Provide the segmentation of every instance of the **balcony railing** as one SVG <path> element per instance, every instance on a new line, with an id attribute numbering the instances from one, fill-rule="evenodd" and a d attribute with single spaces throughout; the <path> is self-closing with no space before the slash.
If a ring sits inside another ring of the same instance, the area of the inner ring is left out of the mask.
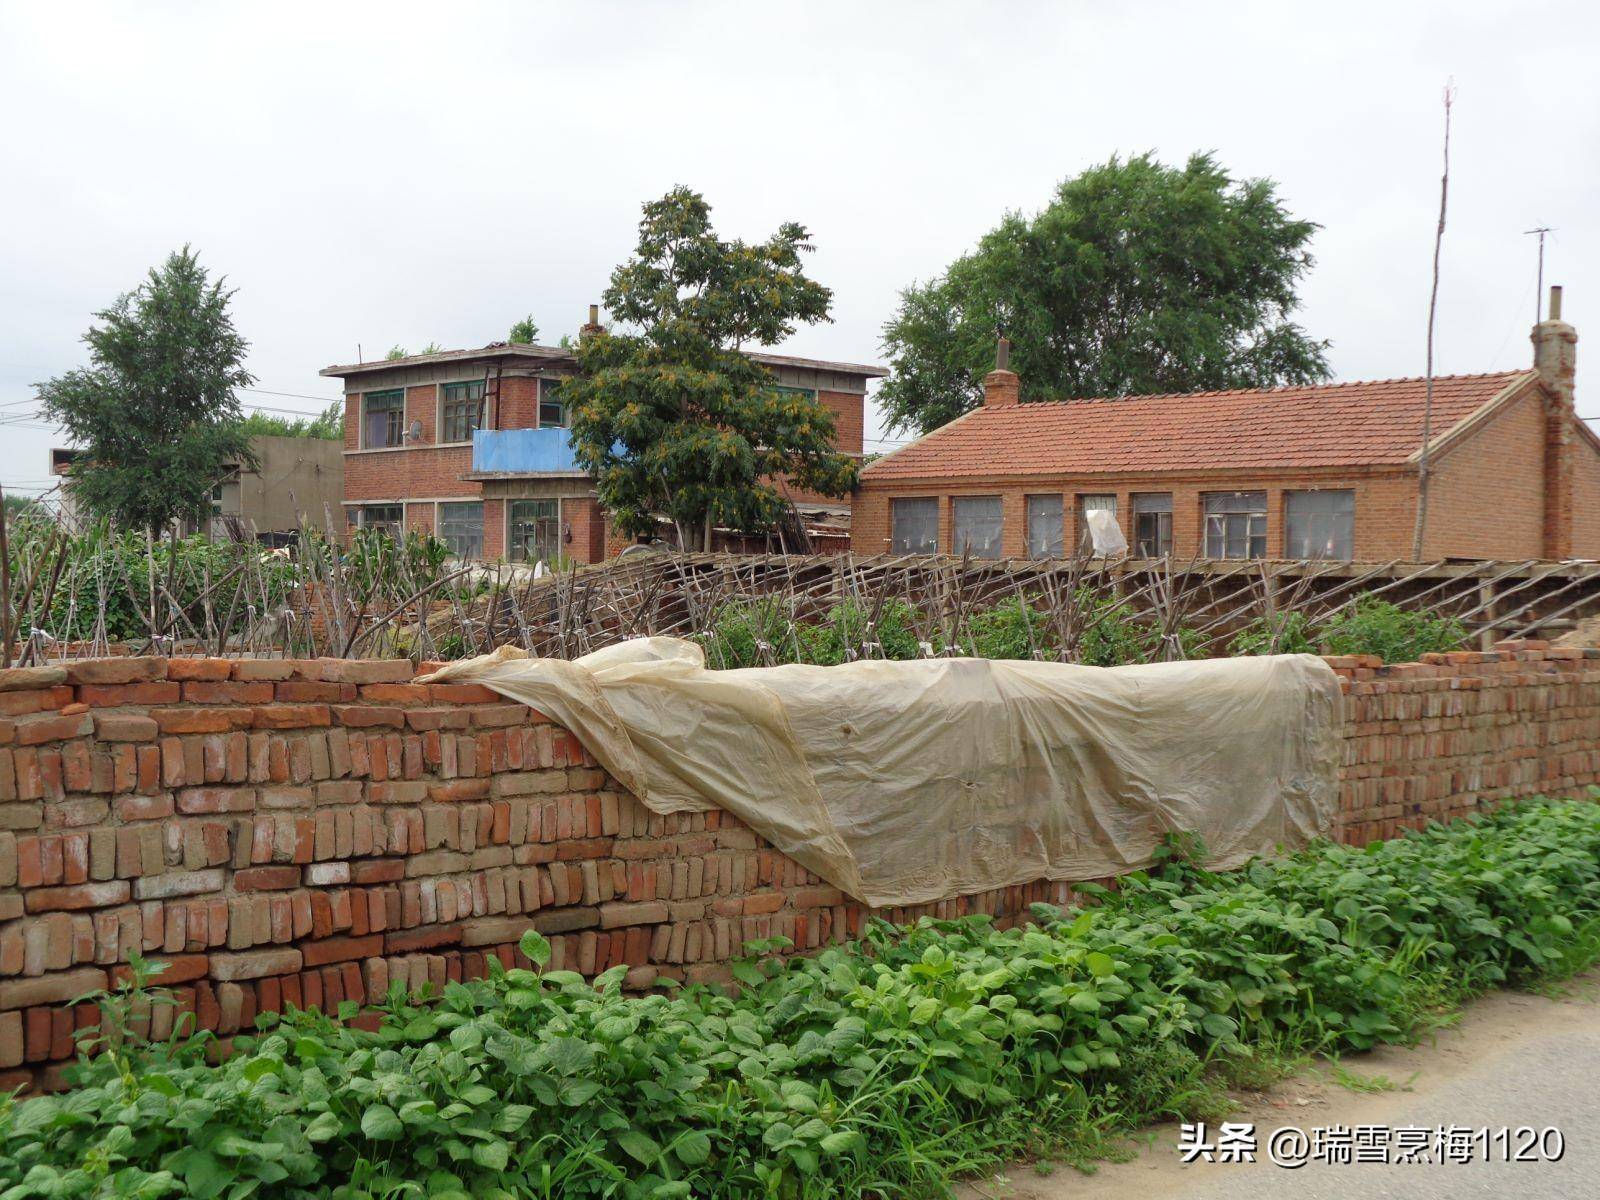
<path id="1" fill-rule="evenodd" d="M 473 435 L 472 470 L 474 474 L 570 474 L 583 472 L 570 444 L 570 431 L 561 427 L 502 430 L 476 430 Z"/>

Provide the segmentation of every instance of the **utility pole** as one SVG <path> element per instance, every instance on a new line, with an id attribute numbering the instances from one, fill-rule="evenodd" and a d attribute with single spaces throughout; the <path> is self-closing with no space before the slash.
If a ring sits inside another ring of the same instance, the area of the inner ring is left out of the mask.
<path id="1" fill-rule="evenodd" d="M 1537 280 L 1535 292 L 1535 325 L 1542 321 L 1542 307 L 1544 292 L 1543 275 L 1545 240 L 1547 234 L 1554 232 L 1552 227 L 1541 226 L 1523 232 L 1527 235 L 1538 235 L 1538 261 Z"/>
<path id="2" fill-rule="evenodd" d="M 1452 81 L 1446 84 L 1443 95 L 1443 154 L 1439 214 L 1435 235 L 1432 272 L 1432 285 L 1427 323 L 1425 400 L 1418 474 L 1418 500 L 1412 550 L 1413 561 L 1421 561 L 1428 513 L 1431 427 L 1434 390 L 1434 334 L 1439 284 L 1442 241 L 1445 230 L 1448 192 L 1451 119 L 1455 89 Z"/>

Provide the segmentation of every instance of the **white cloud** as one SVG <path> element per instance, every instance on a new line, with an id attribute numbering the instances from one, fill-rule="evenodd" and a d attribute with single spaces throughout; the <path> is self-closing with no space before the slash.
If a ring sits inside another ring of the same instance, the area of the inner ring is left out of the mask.
<path id="1" fill-rule="evenodd" d="M 871 361 L 898 288 L 935 273 L 1010 208 L 1038 208 L 1056 181 L 1114 153 L 1154 149 L 1171 162 L 1209 148 L 1235 173 L 1275 177 L 1295 212 L 1322 224 L 1302 316 L 1345 379 L 1420 373 L 1438 172 L 1439 91 L 1451 75 L 1460 89 L 1439 332 L 1441 372 L 1500 370 L 1529 361 L 1534 224 L 1555 225 L 1546 280 L 1567 285 L 1567 315 L 1582 331 L 1599 293 L 1600 95 L 1592 71 L 1600 19 L 1578 6 L 1550 4 L 852 4 L 592 3 L 558 5 L 11 5 L 0 18 L 0 135 L 10 169 L 0 212 L 0 413 L 28 410 L 29 383 L 78 364 L 89 317 L 175 246 L 190 242 L 239 289 L 237 311 L 263 389 L 333 396 L 318 367 L 403 344 L 481 345 L 531 310 L 549 338 L 574 329 L 632 243 L 639 203 L 681 182 L 705 192 L 725 233 L 759 238 L 785 219 L 809 224 L 818 242 L 812 273 L 835 290 L 835 323 L 797 336 L 792 351 Z M 0 445 L 0 481 L 40 481 L 50 433 L 8 428 Z M 1600 350 L 1580 346 L 1579 409 L 1600 417 Z"/>

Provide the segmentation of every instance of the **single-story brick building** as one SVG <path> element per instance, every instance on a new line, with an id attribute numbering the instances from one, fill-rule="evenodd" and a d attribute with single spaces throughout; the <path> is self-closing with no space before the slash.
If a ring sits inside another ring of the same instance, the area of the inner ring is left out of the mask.
<path id="1" fill-rule="evenodd" d="M 350 528 L 412 529 L 436 533 L 461 557 L 529 562 L 562 558 L 590 564 L 617 552 L 627 541 L 614 536 L 587 472 L 578 464 L 570 445 L 561 385 L 578 370 L 575 352 L 563 347 L 500 343 L 478 348 L 327 367 L 319 374 L 344 381 L 344 510 Z M 858 458 L 862 455 L 865 380 L 887 373 L 879 367 L 752 352 L 773 375 L 776 387 L 808 392 L 835 416 L 838 450 Z M 825 505 L 847 520 L 849 499 L 829 499 L 785 488 L 796 505 Z M 589 329 L 597 328 L 598 312 L 591 307 Z"/>
<path id="2" fill-rule="evenodd" d="M 1422 378 L 1274 389 L 1019 403 L 1019 377 L 999 368 L 986 377 L 983 405 L 866 467 L 852 510 L 852 548 L 858 553 L 969 553 L 977 557 L 1058 558 L 1087 543 L 1087 512 L 1112 510 L 1135 557 L 1409 559 L 1416 517 L 1427 385 Z M 1552 289 L 1550 318 L 1534 327 L 1534 369 L 1434 379 L 1425 558 L 1600 558 L 1600 440 L 1574 412 L 1575 330 L 1560 320 L 1560 289 Z"/>

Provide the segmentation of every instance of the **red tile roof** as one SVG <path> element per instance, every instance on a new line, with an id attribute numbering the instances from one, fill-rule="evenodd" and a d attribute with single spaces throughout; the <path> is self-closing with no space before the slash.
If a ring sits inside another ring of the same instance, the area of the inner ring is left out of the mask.
<path id="1" fill-rule="evenodd" d="M 1322 467 L 1402 464 L 1421 447 L 1425 384 L 1421 378 L 1302 387 L 1028 403 L 981 407 L 871 464 L 863 474 L 867 480 L 992 476 L 1127 473 L 1284 467 Z M 1513 387 L 1535 378 L 1530 371 L 1434 378 L 1433 441 L 1435 445 L 1454 427 Z"/>

